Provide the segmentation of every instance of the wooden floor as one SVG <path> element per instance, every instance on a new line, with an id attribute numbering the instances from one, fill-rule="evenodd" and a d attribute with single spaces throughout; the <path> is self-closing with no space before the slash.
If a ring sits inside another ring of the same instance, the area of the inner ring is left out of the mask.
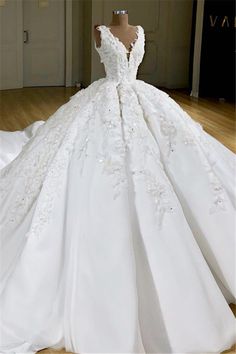
<path id="1" fill-rule="evenodd" d="M 194 119 L 203 125 L 204 130 L 216 138 L 220 141 L 232 151 L 236 152 L 236 124 L 235 107 L 233 103 L 225 102 L 220 102 L 215 99 L 206 99 L 200 98 L 198 99 L 190 97 L 185 90 L 165 90 L 171 97 L 179 103 L 184 110 Z"/>
<path id="2" fill-rule="evenodd" d="M 0 91 L 0 129 L 12 131 L 22 129 L 36 120 L 46 120 L 56 109 L 69 100 L 69 97 L 76 93 L 76 88 L 52 87 L 45 88 L 25 88 L 21 89 Z M 170 96 L 180 104 L 182 108 L 190 114 L 192 118 L 201 123 L 206 131 L 215 137 L 231 150 L 236 152 L 235 128 L 235 118 L 234 105 L 227 102 L 219 102 L 213 99 L 196 99 L 192 98 L 183 90 L 165 90 Z M 65 351 L 56 351 L 50 348 L 43 350 L 37 353 L 46 354 L 65 353 Z M 236 353 L 236 346 L 223 353 Z M 232 305 L 231 308 L 236 316 L 236 306 Z"/>
<path id="3" fill-rule="evenodd" d="M 53 87 L 41 88 L 36 88 L 25 88 L 21 89 L 0 91 L 0 129 L 5 130 L 17 130 L 25 127 L 36 120 L 45 120 L 58 108 L 64 103 L 68 101 L 69 97 L 76 93 L 76 88 Z M 236 152 L 235 129 L 236 131 L 234 104 L 226 102 L 219 102 L 213 99 L 196 99 L 192 98 L 183 90 L 173 90 L 169 91 L 165 90 L 174 99 L 197 121 L 201 123 L 206 131 L 215 137 L 231 150 Z"/>
<path id="4" fill-rule="evenodd" d="M 5 130 L 18 130 L 23 128 L 37 120 L 46 120 L 50 115 L 54 113 L 56 109 L 69 100 L 69 97 L 76 93 L 76 88 L 54 87 L 47 87 L 41 88 L 35 87 L 37 88 L 28 88 L 9 90 L 4 90 L 0 91 L 0 129 Z"/>

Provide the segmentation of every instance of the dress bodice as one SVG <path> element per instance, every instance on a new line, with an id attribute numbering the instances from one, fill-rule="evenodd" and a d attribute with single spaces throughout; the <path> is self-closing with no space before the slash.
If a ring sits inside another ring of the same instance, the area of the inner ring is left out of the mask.
<path id="1" fill-rule="evenodd" d="M 131 50 L 129 52 L 128 50 L 118 37 L 114 36 L 110 30 L 110 28 L 104 25 L 101 25 L 96 28 L 101 32 L 101 44 L 98 48 L 95 41 L 95 47 L 99 54 L 101 59 L 101 61 L 104 65 L 107 78 L 111 80 L 119 83 L 128 81 L 129 82 L 135 80 L 136 78 L 138 68 L 144 56 L 145 36 L 143 28 L 139 25 L 137 26 L 136 35 L 136 40 L 133 42 Z"/>

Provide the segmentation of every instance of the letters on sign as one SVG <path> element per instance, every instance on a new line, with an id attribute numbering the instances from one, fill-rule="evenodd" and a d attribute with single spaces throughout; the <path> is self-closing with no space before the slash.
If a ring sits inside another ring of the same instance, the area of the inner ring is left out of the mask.
<path id="1" fill-rule="evenodd" d="M 228 16 L 222 16 L 210 15 L 209 18 L 210 22 L 210 26 L 212 27 L 216 27 L 216 26 L 224 28 L 225 27 L 229 28 L 230 27 L 236 27 L 236 15 L 233 21 L 231 18 L 230 20 Z"/>

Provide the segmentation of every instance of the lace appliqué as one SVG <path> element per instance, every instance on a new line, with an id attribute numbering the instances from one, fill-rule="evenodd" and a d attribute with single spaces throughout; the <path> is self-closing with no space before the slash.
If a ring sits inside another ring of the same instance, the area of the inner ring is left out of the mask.
<path id="1" fill-rule="evenodd" d="M 164 114 L 161 114 L 160 119 L 160 126 L 162 134 L 166 137 L 168 149 L 168 157 L 172 151 L 173 152 L 174 152 L 174 148 L 176 144 L 176 141 L 174 140 L 177 133 L 177 130 L 175 126 L 173 121 L 169 121 L 166 119 L 165 118 Z"/>
<path id="2" fill-rule="evenodd" d="M 188 124 L 190 124 L 191 133 L 191 138 L 184 142 L 187 145 L 194 146 L 198 154 L 199 154 L 204 167 L 207 173 L 213 198 L 212 205 L 209 210 L 209 213 L 212 214 L 217 212 L 226 211 L 227 209 L 226 192 L 223 185 L 217 176 L 213 168 L 216 160 L 213 157 L 213 149 L 210 142 L 206 139 L 203 133 L 203 126 L 199 123 L 193 121 L 185 111 L 184 116 L 187 120 Z M 188 122 L 191 121 L 192 125 Z"/>
<path id="3" fill-rule="evenodd" d="M 110 95 L 109 107 L 104 107 L 103 111 L 100 113 L 98 118 L 102 128 L 103 133 L 101 146 L 96 154 L 96 159 L 98 163 L 102 166 L 102 172 L 107 175 L 111 177 L 112 184 L 114 192 L 113 197 L 114 200 L 117 199 L 120 195 L 123 189 L 127 187 L 127 179 L 125 166 L 126 150 L 126 146 L 123 140 L 121 134 L 122 126 L 121 118 L 119 114 L 119 110 L 117 98 L 111 88 L 109 92 L 109 87 L 108 88 L 108 92 L 106 93 Z"/>
<path id="4" fill-rule="evenodd" d="M 114 157 L 109 156 L 109 154 L 103 155 L 97 155 L 97 160 L 103 167 L 103 173 L 104 173 L 111 176 L 112 178 L 112 184 L 114 192 L 113 197 L 114 200 L 118 198 L 125 187 L 127 187 L 127 177 L 125 172 L 124 163 L 122 163 L 120 159 L 125 158 L 125 148 L 121 146 L 120 152 L 120 156 L 119 160 L 115 160 Z M 115 147 L 118 148 L 118 146 Z"/>
<path id="5" fill-rule="evenodd" d="M 162 122 L 162 127 L 161 131 L 168 139 L 168 143 L 170 148 L 169 151 L 174 153 L 175 149 L 172 147 L 176 145 L 176 141 L 172 141 L 178 134 L 181 141 L 186 147 L 188 146 L 194 149 L 198 154 L 207 173 L 212 194 L 213 198 L 212 205 L 209 210 L 209 213 L 212 214 L 218 212 L 227 210 L 226 192 L 222 184 L 214 171 L 213 167 L 216 160 L 213 158 L 214 152 L 213 154 L 214 149 L 212 147 L 210 142 L 206 138 L 203 133 L 203 126 L 199 123 L 193 120 L 172 98 L 168 96 L 169 109 L 174 108 L 176 113 L 178 113 L 177 118 L 179 122 L 174 125 L 173 121 L 169 122 L 165 119 L 163 113 Z"/>
<path id="6" fill-rule="evenodd" d="M 167 182 L 163 167 L 160 161 L 160 157 L 157 145 L 152 136 L 145 123 L 143 110 L 136 93 L 132 88 L 124 87 L 121 86 L 118 90 L 124 131 L 124 137 L 130 157 L 129 163 L 131 170 L 132 177 L 143 177 L 136 179 L 136 182 L 145 183 L 147 195 L 149 195 L 153 204 L 154 214 L 155 212 L 158 229 L 162 228 L 165 213 L 171 213 L 175 211 L 176 205 L 174 199 L 172 186 Z M 129 102 L 127 101 L 127 97 L 129 97 Z"/>
<path id="7" fill-rule="evenodd" d="M 86 96 L 90 93 L 85 90 L 81 90 L 70 102 L 62 106 L 48 119 L 44 125 L 39 127 L 34 137 L 23 147 L 22 151 L 14 161 L 1 170 L 0 186 L 1 196 L 1 201 L 3 204 L 6 197 L 12 198 L 11 202 L 4 221 L 4 227 L 3 232 L 13 229 L 21 222 L 29 211 L 35 204 L 35 208 L 30 228 L 25 237 L 33 236 L 37 236 L 41 234 L 45 225 L 49 222 L 55 200 L 61 193 L 63 173 L 67 168 L 70 158 L 75 146 L 74 142 L 77 136 L 77 132 L 83 127 L 90 116 L 90 107 L 87 103 Z M 75 120 L 77 114 L 79 102 L 80 104 L 81 120 Z M 11 189 L 18 191 L 16 195 L 11 196 Z"/>
<path id="8" fill-rule="evenodd" d="M 146 192 L 150 195 L 154 206 L 154 210 L 157 217 L 157 223 L 158 229 L 162 228 L 163 221 L 165 213 L 173 213 L 175 210 L 173 199 L 170 192 L 170 186 L 167 186 L 167 184 L 159 181 L 160 180 L 149 171 L 151 170 L 136 170 L 131 172 L 135 176 L 143 176 L 146 184 Z"/>

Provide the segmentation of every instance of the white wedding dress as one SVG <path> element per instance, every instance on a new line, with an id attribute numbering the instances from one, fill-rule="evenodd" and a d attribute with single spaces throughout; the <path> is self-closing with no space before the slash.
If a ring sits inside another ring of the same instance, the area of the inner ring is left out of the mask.
<path id="1" fill-rule="evenodd" d="M 101 46 L 96 48 L 105 67 L 106 77 L 93 82 L 89 87 L 78 92 L 45 122 L 39 120 L 21 131 L 1 133 L 1 238 L 0 353 L 31 354 L 45 347 L 62 348 L 77 353 L 218 353 L 231 347 L 236 340 L 235 318 L 228 304 L 235 301 L 235 183 L 234 178 L 235 154 L 203 130 L 167 93 L 135 78 L 144 54 L 145 36 L 142 26 L 137 26 L 137 38 L 128 57 L 126 46 L 105 26 L 101 24 Z"/>

